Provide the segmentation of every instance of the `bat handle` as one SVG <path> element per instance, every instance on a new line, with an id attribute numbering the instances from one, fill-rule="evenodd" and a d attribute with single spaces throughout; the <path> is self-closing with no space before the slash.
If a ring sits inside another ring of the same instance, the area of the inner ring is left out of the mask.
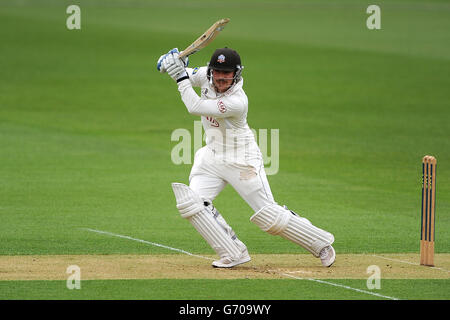
<path id="1" fill-rule="evenodd" d="M 179 58 L 183 58 L 187 56 L 184 52 L 186 51 L 183 51 L 179 53 Z"/>

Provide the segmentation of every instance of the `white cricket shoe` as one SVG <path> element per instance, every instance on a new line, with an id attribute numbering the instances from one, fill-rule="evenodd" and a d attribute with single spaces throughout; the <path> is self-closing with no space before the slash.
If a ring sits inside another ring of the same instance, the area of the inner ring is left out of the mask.
<path id="1" fill-rule="evenodd" d="M 336 256 L 334 248 L 330 245 L 321 250 L 320 254 L 320 258 L 323 266 L 326 267 L 330 267 L 335 261 Z"/>
<path id="2" fill-rule="evenodd" d="M 250 261 L 251 259 L 249 255 L 247 250 L 246 250 L 236 259 L 237 258 L 226 257 L 219 260 L 214 261 L 212 264 L 213 267 L 218 268 L 230 268 Z"/>

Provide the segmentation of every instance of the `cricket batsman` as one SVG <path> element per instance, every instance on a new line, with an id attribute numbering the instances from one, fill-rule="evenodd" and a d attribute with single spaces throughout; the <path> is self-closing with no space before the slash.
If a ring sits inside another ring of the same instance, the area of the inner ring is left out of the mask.
<path id="1" fill-rule="evenodd" d="M 332 244 L 335 238 L 332 234 L 313 225 L 310 221 L 276 202 L 272 194 L 264 169 L 262 155 L 247 121 L 248 99 L 243 89 L 242 67 L 240 55 L 234 50 L 227 47 L 215 50 L 207 66 L 192 69 L 187 67 L 189 58 L 181 59 L 176 48 L 161 56 L 157 63 L 157 69 L 161 72 L 167 72 L 176 83 L 182 100 L 190 114 L 200 116 L 206 136 L 206 145 L 196 152 L 189 178 L 189 186 L 181 183 L 172 183 L 178 209 L 182 217 L 187 219 L 214 250 L 220 258 L 212 263 L 212 267 L 229 268 L 251 261 L 246 245 L 237 236 L 213 204 L 214 200 L 227 184 L 231 185 L 253 210 L 250 221 L 269 234 L 278 235 L 299 245 L 321 260 L 322 266 L 329 267 L 334 263 L 336 254 Z M 201 97 L 194 91 L 193 87 L 201 87 Z"/>

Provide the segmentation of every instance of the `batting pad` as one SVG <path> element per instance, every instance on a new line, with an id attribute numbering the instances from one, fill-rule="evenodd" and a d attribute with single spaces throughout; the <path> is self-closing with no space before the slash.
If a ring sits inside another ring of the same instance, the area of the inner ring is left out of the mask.
<path id="1" fill-rule="evenodd" d="M 264 207 L 249 219 L 263 230 L 273 235 L 278 235 L 295 243 L 301 246 L 310 252 L 316 257 L 319 257 L 320 251 L 325 247 L 332 244 L 334 241 L 334 237 L 332 234 L 314 226 L 307 219 L 302 218 L 277 204 L 271 204 Z"/>
<path id="2" fill-rule="evenodd" d="M 225 232 L 235 243 L 239 248 L 241 252 L 243 252 L 248 249 L 247 248 L 243 242 L 239 240 L 237 236 L 231 227 L 227 223 L 218 210 L 212 205 L 211 201 L 208 200 L 205 204 L 205 205 L 209 211 L 210 210 L 216 221 L 222 228 Z"/>
<path id="3" fill-rule="evenodd" d="M 210 209 L 204 205 L 204 203 L 200 196 L 188 186 L 181 183 L 172 183 L 172 187 L 174 192 L 177 204 L 177 207 L 182 217 L 187 219 L 221 258 L 227 258 L 225 257 L 235 258 L 241 256 L 241 251 L 235 242 L 226 232 L 223 227 L 219 225 Z"/>

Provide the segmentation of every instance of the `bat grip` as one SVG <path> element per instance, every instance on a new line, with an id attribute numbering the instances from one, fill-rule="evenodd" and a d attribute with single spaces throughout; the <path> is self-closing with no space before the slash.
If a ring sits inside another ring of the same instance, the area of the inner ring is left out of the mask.
<path id="1" fill-rule="evenodd" d="M 179 58 L 183 58 L 187 56 L 187 54 L 185 54 L 185 51 L 183 51 L 179 53 Z"/>

